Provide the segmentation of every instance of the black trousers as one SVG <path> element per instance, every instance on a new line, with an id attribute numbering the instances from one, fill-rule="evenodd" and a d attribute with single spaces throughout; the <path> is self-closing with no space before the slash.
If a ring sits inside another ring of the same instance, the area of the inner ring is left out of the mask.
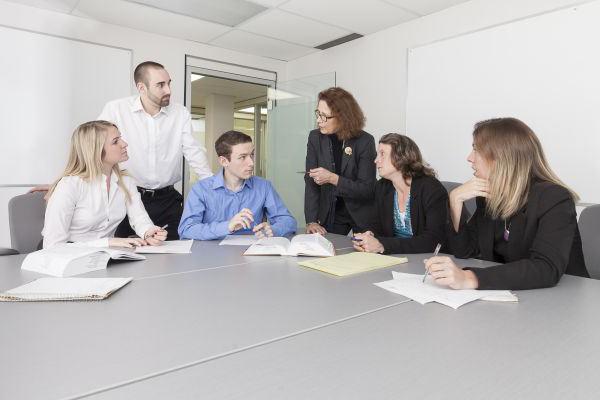
<path id="1" fill-rule="evenodd" d="M 338 200 L 336 203 L 334 220 L 332 225 L 329 227 L 328 231 L 336 234 L 347 235 L 351 230 L 353 233 L 364 232 L 356 224 L 347 209 L 344 202 Z"/>
<path id="2" fill-rule="evenodd" d="M 171 187 L 171 191 L 163 189 L 157 192 L 140 192 L 141 199 L 150 218 L 155 225 L 161 227 L 167 224 L 168 240 L 176 240 L 180 238 L 177 231 L 183 210 L 183 197 L 178 191 Z M 126 217 L 118 227 L 115 233 L 115 237 L 128 237 L 135 234 L 129 223 L 128 218 Z"/>

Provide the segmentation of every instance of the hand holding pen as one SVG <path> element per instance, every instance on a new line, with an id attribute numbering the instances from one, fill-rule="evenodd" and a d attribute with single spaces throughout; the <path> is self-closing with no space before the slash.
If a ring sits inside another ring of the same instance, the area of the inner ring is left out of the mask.
<path id="1" fill-rule="evenodd" d="M 167 224 L 162 227 L 155 226 L 147 231 L 144 236 L 144 239 L 148 245 L 157 246 L 162 244 L 166 239 L 168 233 L 166 229 L 169 225 Z"/>
<path id="2" fill-rule="evenodd" d="M 439 243 L 438 243 L 434 251 L 432 258 L 433 258 L 437 257 L 439 252 L 441 248 L 441 244 Z M 425 282 L 425 280 L 427 276 L 430 272 L 429 270 L 429 266 L 427 265 L 427 261 L 429 260 L 425 260 L 426 264 L 426 271 L 423 277 L 422 282 Z"/>

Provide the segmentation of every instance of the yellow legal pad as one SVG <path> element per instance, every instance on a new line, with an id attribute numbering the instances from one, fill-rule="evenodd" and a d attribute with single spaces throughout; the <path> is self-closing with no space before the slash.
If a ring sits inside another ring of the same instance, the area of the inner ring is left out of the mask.
<path id="1" fill-rule="evenodd" d="M 354 252 L 348 254 L 299 262 L 299 265 L 332 274 L 338 276 L 346 276 L 354 274 L 392 266 L 403 263 L 408 261 L 406 257 L 394 257 L 371 253 L 359 252 Z"/>

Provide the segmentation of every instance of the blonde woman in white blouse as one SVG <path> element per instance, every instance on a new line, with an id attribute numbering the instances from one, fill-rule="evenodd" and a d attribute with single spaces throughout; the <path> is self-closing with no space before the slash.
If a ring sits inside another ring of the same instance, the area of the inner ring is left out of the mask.
<path id="1" fill-rule="evenodd" d="M 120 133 L 115 125 L 106 121 L 92 121 L 80 125 L 73 133 L 68 163 L 62 176 L 49 190 L 43 233 L 43 247 L 47 248 L 59 243 L 74 242 L 101 247 L 111 246 L 130 247 L 145 245 L 157 245 L 165 240 L 167 231 L 154 225 L 145 210 L 133 179 L 120 169 L 118 163 L 127 160 L 127 143 L 122 140 Z M 113 238 L 115 230 L 126 215 L 139 238 Z"/>

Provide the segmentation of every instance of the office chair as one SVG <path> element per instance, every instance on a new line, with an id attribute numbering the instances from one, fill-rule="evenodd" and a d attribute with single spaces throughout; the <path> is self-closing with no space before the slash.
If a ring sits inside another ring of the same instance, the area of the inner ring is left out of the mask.
<path id="1" fill-rule="evenodd" d="M 582 241 L 585 263 L 590 276 L 595 279 L 600 279 L 600 204 L 589 206 L 582 211 L 579 217 L 578 224 Z"/>
<path id="2" fill-rule="evenodd" d="M 44 199 L 45 192 L 34 192 L 13 197 L 8 204 L 9 224 L 12 248 L 20 253 L 29 253 L 37 250 L 41 248 L 42 238 L 41 232 L 44 225 L 46 203 Z"/>

